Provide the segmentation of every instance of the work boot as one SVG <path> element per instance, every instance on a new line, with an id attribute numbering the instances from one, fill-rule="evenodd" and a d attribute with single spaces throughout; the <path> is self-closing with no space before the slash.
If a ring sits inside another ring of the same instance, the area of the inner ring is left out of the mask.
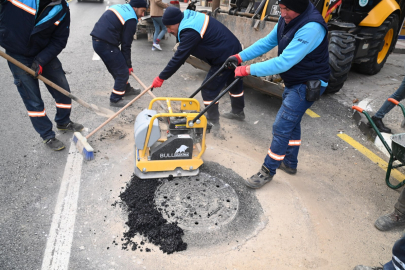
<path id="1" fill-rule="evenodd" d="M 80 124 L 70 121 L 70 122 L 64 125 L 61 125 L 57 124 L 57 129 L 59 130 L 66 131 L 79 132 L 83 130 L 84 126 Z"/>
<path id="2" fill-rule="evenodd" d="M 140 94 L 141 92 L 141 90 L 137 88 L 134 88 L 128 83 L 126 86 L 125 92 L 123 96 L 125 97 L 130 96 L 135 96 Z"/>
<path id="3" fill-rule="evenodd" d="M 382 123 L 382 118 L 378 118 L 374 116 L 371 117 L 371 118 L 380 132 L 391 133 L 391 129 L 385 126 L 383 122 Z"/>
<path id="4" fill-rule="evenodd" d="M 261 187 L 267 183 L 269 183 L 272 179 L 274 175 L 270 174 L 269 170 L 263 165 L 262 164 L 261 170 L 256 174 L 247 179 L 245 179 L 245 185 L 246 185 L 251 188 L 257 189 Z"/>
<path id="5" fill-rule="evenodd" d="M 297 169 L 295 169 L 291 168 L 284 164 L 284 162 L 281 162 L 280 167 L 279 165 L 279 169 L 280 169 L 285 172 L 289 174 L 293 175 L 297 173 Z"/>
<path id="6" fill-rule="evenodd" d="M 62 142 L 55 138 L 51 138 L 47 140 L 44 140 L 44 144 L 45 144 L 51 149 L 55 151 L 59 151 L 65 148 L 65 146 Z"/>
<path id="7" fill-rule="evenodd" d="M 384 215 L 378 218 L 375 223 L 375 227 L 381 231 L 387 231 L 397 227 L 405 226 L 405 214 L 400 213 L 399 211 L 395 209 L 392 213 Z"/>
<path id="8" fill-rule="evenodd" d="M 353 270 L 383 270 L 383 267 L 372 267 L 360 265 L 356 266 Z"/>
<path id="9" fill-rule="evenodd" d="M 242 121 L 246 118 L 245 117 L 244 111 L 242 111 L 238 113 L 233 113 L 231 110 L 230 112 L 224 113 L 223 112 L 222 116 L 229 119 L 233 119 L 237 120 Z"/>
<path id="10" fill-rule="evenodd" d="M 117 102 L 112 102 L 110 99 L 110 106 L 113 107 L 123 107 L 127 105 L 130 101 L 131 100 L 124 100 L 122 99 Z"/>

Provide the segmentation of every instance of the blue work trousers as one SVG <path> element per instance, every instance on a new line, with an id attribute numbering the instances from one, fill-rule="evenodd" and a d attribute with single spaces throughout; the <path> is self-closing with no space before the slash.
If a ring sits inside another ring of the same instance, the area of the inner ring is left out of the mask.
<path id="1" fill-rule="evenodd" d="M 277 114 L 273 127 L 273 139 L 263 164 L 269 170 L 272 175 L 276 175 L 276 170 L 282 161 L 290 168 L 297 168 L 298 161 L 297 157 L 301 143 L 301 119 L 305 112 L 314 102 L 307 101 L 305 97 L 306 91 L 306 84 L 299 84 L 289 87 L 285 87 L 282 98 L 282 104 Z M 321 87 L 321 95 L 325 91 L 326 87 Z"/>
<path id="2" fill-rule="evenodd" d="M 392 260 L 384 265 L 383 270 L 405 270 L 405 236 L 401 238 L 394 244 L 392 252 Z"/>
<path id="3" fill-rule="evenodd" d="M 152 19 L 155 29 L 153 40 L 153 43 L 158 43 L 157 40 L 157 39 L 161 40 L 165 34 L 166 34 L 167 30 L 166 26 L 164 25 L 162 21 L 162 17 L 152 17 Z"/>
<path id="4" fill-rule="evenodd" d="M 201 90 L 202 97 L 204 102 L 204 105 L 207 106 L 218 96 L 223 89 L 229 85 L 235 80 L 234 75 L 234 69 L 225 69 L 221 72 L 206 85 Z M 243 111 L 244 107 L 244 98 L 243 83 L 242 79 L 228 91 L 231 101 L 232 112 L 237 113 Z M 213 106 L 207 113 L 207 118 L 214 121 L 219 119 L 219 115 L 218 106 Z M 212 66 L 207 75 L 203 83 L 209 79 L 221 66 Z"/>
<path id="5" fill-rule="evenodd" d="M 125 93 L 126 87 L 129 77 L 129 68 L 126 63 L 126 61 L 121 51 L 118 46 L 115 46 L 101 40 L 93 39 L 93 47 L 94 51 L 98 54 L 106 66 L 108 70 L 115 80 L 114 87 L 111 93 L 110 98 L 110 102 L 117 102 L 122 99 L 122 98 Z"/>
<path id="6" fill-rule="evenodd" d="M 392 108 L 396 106 L 396 105 L 387 100 L 386 100 L 381 107 L 377 112 L 375 115 L 375 117 L 379 118 L 383 118 Z M 398 101 L 400 101 L 404 99 L 405 97 L 405 76 L 400 86 L 399 87 L 389 98 L 392 98 Z"/>
<path id="7" fill-rule="evenodd" d="M 52 128 L 52 123 L 48 117 L 45 110 L 44 103 L 41 96 L 38 79 L 32 76 L 13 64 L 8 62 L 9 67 L 13 75 L 15 84 L 24 103 L 31 121 L 34 128 L 40 135 L 43 140 L 45 140 L 56 137 Z M 47 89 L 54 99 L 56 103 L 56 111 L 55 122 L 61 126 L 70 122 L 71 105 L 71 99 L 48 85 L 46 85 Z M 42 75 L 59 86 L 70 92 L 69 84 L 68 83 L 60 61 L 56 57 L 43 67 Z M 7 51 L 6 53 L 26 66 L 31 67 L 35 57 L 27 57 Z"/>

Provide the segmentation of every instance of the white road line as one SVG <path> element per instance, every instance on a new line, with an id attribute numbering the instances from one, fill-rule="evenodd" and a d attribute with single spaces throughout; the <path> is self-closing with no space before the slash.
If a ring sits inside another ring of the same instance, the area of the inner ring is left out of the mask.
<path id="1" fill-rule="evenodd" d="M 69 153 L 56 204 L 52 222 L 42 264 L 42 270 L 59 270 L 68 269 L 71 247 L 73 239 L 74 227 L 77 209 L 77 205 L 79 193 L 81 176 L 81 171 L 83 159 L 82 155 L 77 151 L 73 142 L 71 142 Z"/>
<path id="2" fill-rule="evenodd" d="M 101 60 L 101 59 L 97 53 L 95 51 L 92 58 L 92 60 Z"/>

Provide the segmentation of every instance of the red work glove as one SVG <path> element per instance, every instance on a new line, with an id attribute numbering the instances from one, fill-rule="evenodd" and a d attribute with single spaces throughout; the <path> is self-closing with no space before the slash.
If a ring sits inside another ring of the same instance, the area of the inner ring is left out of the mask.
<path id="1" fill-rule="evenodd" d="M 129 74 L 130 76 L 133 71 L 133 68 L 131 68 L 133 67 L 129 68 Z"/>
<path id="2" fill-rule="evenodd" d="M 42 74 L 42 67 L 35 59 L 34 62 L 32 64 L 31 69 L 35 71 L 35 75 L 33 76 L 37 77 Z"/>
<path id="3" fill-rule="evenodd" d="M 235 70 L 235 78 L 240 77 L 248 76 L 249 74 L 246 70 L 247 66 L 238 66 Z"/>
<path id="4" fill-rule="evenodd" d="M 239 66 L 242 62 L 242 60 L 238 53 L 234 55 L 230 56 L 225 62 L 225 67 L 229 69 L 233 69 L 237 66 Z"/>
<path id="5" fill-rule="evenodd" d="M 152 84 L 152 88 L 157 88 L 161 87 L 164 81 L 165 80 L 160 79 L 158 75 L 154 80 Z"/>

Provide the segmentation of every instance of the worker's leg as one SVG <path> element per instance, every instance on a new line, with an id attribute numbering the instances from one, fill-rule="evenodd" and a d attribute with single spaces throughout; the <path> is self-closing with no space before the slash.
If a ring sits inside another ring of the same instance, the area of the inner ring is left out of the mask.
<path id="1" fill-rule="evenodd" d="M 71 99 L 53 88 L 46 84 L 45 84 L 48 90 L 51 94 L 55 100 L 57 111 L 55 118 L 55 122 L 60 125 L 64 125 L 70 123 L 70 115 L 71 111 L 72 103 Z M 70 92 L 69 84 L 68 83 L 60 61 L 56 58 L 52 59 L 47 65 L 43 67 L 43 76 L 56 84 L 65 90 Z"/>
<path id="2" fill-rule="evenodd" d="M 55 137 L 55 134 L 52 130 L 52 123 L 47 116 L 41 96 L 38 80 L 10 62 L 8 62 L 9 67 L 13 75 L 14 79 L 14 84 L 16 85 L 21 97 L 22 98 L 33 126 L 34 128 L 40 135 L 43 140 L 47 140 Z M 9 55 L 25 65 L 29 67 L 32 66 L 33 58 L 20 55 L 8 52 L 5 52 Z"/>
<path id="3" fill-rule="evenodd" d="M 95 51 L 100 57 L 104 63 L 107 67 L 107 68 L 114 78 L 115 82 L 113 90 L 110 96 L 110 101 L 115 103 L 121 100 L 125 93 L 126 87 L 129 77 L 128 67 L 126 63 L 125 59 L 119 48 L 102 41 L 93 40 L 93 47 Z"/>
<path id="4" fill-rule="evenodd" d="M 231 101 L 232 113 L 237 114 L 238 114 L 243 111 L 243 110 L 245 106 L 244 100 L 243 81 L 241 78 L 230 90 L 229 93 Z M 234 72 L 231 72 L 228 76 L 227 84 L 226 85 L 228 86 L 233 82 L 235 81 Z"/>
<path id="5" fill-rule="evenodd" d="M 302 117 L 305 112 L 313 103 L 305 100 L 306 86 L 304 83 L 299 85 L 295 85 L 291 87 L 285 87 L 283 95 L 283 101 L 281 107 L 278 112 L 273 127 L 273 139 L 269 150 L 263 165 L 269 169 L 270 174 L 274 175 L 276 173 L 276 169 L 280 166 L 280 162 L 285 158 L 290 141 L 294 134 L 300 133 L 300 128 L 296 125 L 300 124 Z M 297 149 L 289 152 L 289 161 L 296 164 L 298 152 Z M 326 87 L 321 87 L 321 95 L 324 91 Z"/>
<path id="6" fill-rule="evenodd" d="M 401 213 L 401 214 L 405 215 L 405 187 L 404 190 L 403 188 L 396 204 L 395 205 L 395 209 Z"/>
<path id="7" fill-rule="evenodd" d="M 291 136 L 289 140 L 288 145 L 286 152 L 285 158 L 284 158 L 283 162 L 288 168 L 295 169 L 297 168 L 298 160 L 298 158 L 297 160 L 299 150 L 301 143 L 301 126 L 300 121 L 295 127 L 291 134 Z"/>
<path id="8" fill-rule="evenodd" d="M 202 96 L 205 106 L 208 106 L 216 98 L 223 88 L 227 82 L 228 74 L 227 70 L 224 70 L 209 82 L 201 91 Z M 216 104 L 210 108 L 207 112 L 207 119 L 214 123 L 219 121 L 219 116 L 218 101 Z M 209 79 L 220 67 L 218 66 L 212 66 L 207 75 L 203 83 Z"/>
<path id="9" fill-rule="evenodd" d="M 383 118 L 390 110 L 396 106 L 396 105 L 391 102 L 387 100 L 386 100 L 381 107 L 374 116 L 378 118 Z M 400 86 L 399 87 L 389 98 L 392 98 L 398 101 L 400 101 L 404 99 L 405 97 L 405 76 Z"/>
<path id="10" fill-rule="evenodd" d="M 384 265 L 383 270 L 405 270 L 405 237 L 403 237 L 397 241 L 396 242 L 393 247 L 392 254 L 392 260 Z"/>

